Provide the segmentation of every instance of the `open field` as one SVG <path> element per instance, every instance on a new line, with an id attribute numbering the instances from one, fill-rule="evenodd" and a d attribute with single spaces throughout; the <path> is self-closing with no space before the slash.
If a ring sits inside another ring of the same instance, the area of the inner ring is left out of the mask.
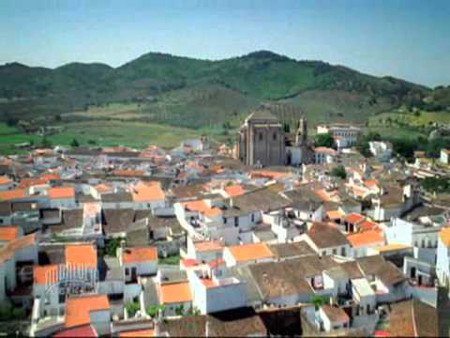
<path id="1" fill-rule="evenodd" d="M 416 138 L 419 136 L 427 136 L 431 130 L 435 128 L 435 125 L 441 126 L 450 124 L 450 112 L 435 112 L 419 111 L 415 113 L 409 112 L 393 111 L 395 112 L 384 113 L 372 116 L 369 119 L 369 130 L 379 132 L 382 137 L 409 138 L 409 139 Z"/>

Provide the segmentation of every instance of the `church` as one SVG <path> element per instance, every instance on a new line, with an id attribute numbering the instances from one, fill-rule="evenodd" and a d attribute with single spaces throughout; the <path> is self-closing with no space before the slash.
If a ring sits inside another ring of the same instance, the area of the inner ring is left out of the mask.
<path id="1" fill-rule="evenodd" d="M 308 142 L 307 135 L 307 125 L 306 120 L 303 116 L 299 121 L 299 127 L 296 132 L 294 141 L 289 139 L 291 135 L 285 133 L 281 122 L 267 109 L 263 107 L 256 110 L 245 119 L 244 124 L 240 127 L 238 146 L 238 154 L 240 161 L 247 165 L 261 167 L 287 165 L 297 166 L 304 163 L 311 163 L 313 159 L 313 152 L 311 143 Z"/>

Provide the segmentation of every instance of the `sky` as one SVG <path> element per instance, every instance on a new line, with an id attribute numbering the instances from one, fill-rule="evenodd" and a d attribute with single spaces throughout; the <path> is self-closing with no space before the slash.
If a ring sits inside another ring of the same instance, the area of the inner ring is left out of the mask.
<path id="1" fill-rule="evenodd" d="M 18 62 L 33 66 L 57 67 L 70 62 L 101 62 L 116 67 L 149 52 L 160 52 L 205 59 L 220 59 L 243 55 L 256 50 L 268 50 L 300 60 L 320 60 L 334 64 L 344 65 L 363 72 L 379 76 L 390 75 L 433 87 L 439 85 L 450 85 L 450 1 L 446 0 L 271 0 L 227 0 L 205 1 L 183 0 L 26 0 L 0 0 L 0 64 Z"/>

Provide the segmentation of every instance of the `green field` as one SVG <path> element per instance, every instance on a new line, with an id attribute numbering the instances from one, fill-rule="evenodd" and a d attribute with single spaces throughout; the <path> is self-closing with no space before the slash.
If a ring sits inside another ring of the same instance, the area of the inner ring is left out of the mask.
<path id="1" fill-rule="evenodd" d="M 98 121 L 87 121 L 61 124 L 62 129 L 61 132 L 47 136 L 53 145 L 70 145 L 73 139 L 77 139 L 81 146 L 93 145 L 108 146 L 122 145 L 139 148 L 145 147 L 151 144 L 157 145 L 167 149 L 178 146 L 182 140 L 190 138 L 198 138 L 202 132 L 190 129 L 154 124 L 138 122 L 128 122 L 100 120 Z M 5 154 L 11 154 L 24 152 L 13 145 L 20 143 L 33 141 L 38 147 L 43 137 L 36 135 L 28 135 L 22 132 L 17 128 L 8 126 L 4 124 L 0 124 L 0 153 Z"/>
<path id="2" fill-rule="evenodd" d="M 416 138 L 419 136 L 427 136 L 431 130 L 438 126 L 450 125 L 450 112 L 429 112 L 425 111 L 407 112 L 398 110 L 393 112 L 378 114 L 370 117 L 369 120 L 368 126 L 371 131 L 379 132 L 382 137 L 409 138 L 409 139 Z"/>

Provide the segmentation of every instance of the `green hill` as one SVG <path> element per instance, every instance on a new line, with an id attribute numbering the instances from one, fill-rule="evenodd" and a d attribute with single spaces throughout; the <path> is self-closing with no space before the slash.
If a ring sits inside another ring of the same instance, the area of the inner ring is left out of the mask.
<path id="1" fill-rule="evenodd" d="M 429 88 L 390 77 L 380 78 L 360 73 L 342 66 L 335 66 L 319 61 L 299 61 L 267 51 L 259 51 L 244 56 L 216 61 L 201 60 L 158 53 L 148 53 L 117 68 L 97 63 L 89 64 L 73 63 L 54 69 L 30 67 L 15 63 L 0 66 L 0 119 L 27 119 L 76 111 L 113 102 L 134 102 L 142 105 L 140 111 L 143 121 L 158 122 L 182 126 L 201 127 L 221 124 L 225 121 L 239 120 L 249 109 L 263 103 L 271 103 L 283 111 L 283 104 L 297 112 L 303 111 L 315 121 L 324 120 L 350 120 L 360 122 L 367 120 L 368 116 L 401 106 L 419 102 L 433 94 Z"/>

